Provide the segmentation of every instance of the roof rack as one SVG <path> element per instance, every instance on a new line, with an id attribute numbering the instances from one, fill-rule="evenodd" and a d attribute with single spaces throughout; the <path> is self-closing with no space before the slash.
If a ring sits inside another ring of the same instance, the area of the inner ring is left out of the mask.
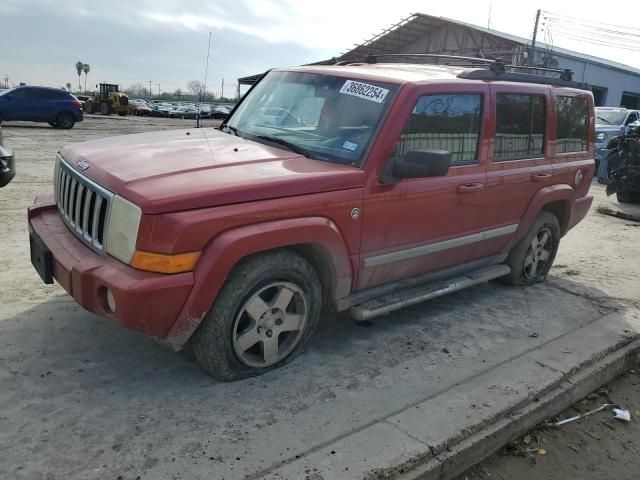
<path id="1" fill-rule="evenodd" d="M 450 59 L 460 63 L 448 63 L 444 65 L 463 67 L 481 67 L 470 70 L 466 70 L 458 75 L 458 78 L 480 80 L 497 80 L 563 86 L 581 89 L 592 90 L 589 84 L 582 82 L 573 81 L 573 72 L 569 69 L 556 69 L 544 67 L 513 65 L 500 58 L 490 59 L 452 55 L 415 53 L 391 54 L 368 55 L 366 60 L 367 64 L 376 64 L 379 58 L 389 58 L 411 57 L 435 59 L 437 63 L 441 59 Z M 517 70 L 525 70 L 529 72 L 542 72 L 543 74 L 510 72 L 506 69 Z M 558 74 L 556 76 L 548 76 L 544 73 Z M 464 62 L 470 62 L 470 65 L 465 65 Z"/>

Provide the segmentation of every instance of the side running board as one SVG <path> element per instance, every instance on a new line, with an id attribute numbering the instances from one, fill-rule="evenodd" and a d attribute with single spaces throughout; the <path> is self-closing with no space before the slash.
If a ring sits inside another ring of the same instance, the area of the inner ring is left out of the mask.
<path id="1" fill-rule="evenodd" d="M 418 286 L 404 291 L 394 293 L 368 301 L 352 307 L 350 311 L 351 317 L 357 321 L 363 321 L 379 315 L 387 314 L 393 311 L 450 293 L 500 277 L 510 274 L 510 269 L 507 265 L 501 264 L 478 269 L 448 280 L 440 281 Z"/>

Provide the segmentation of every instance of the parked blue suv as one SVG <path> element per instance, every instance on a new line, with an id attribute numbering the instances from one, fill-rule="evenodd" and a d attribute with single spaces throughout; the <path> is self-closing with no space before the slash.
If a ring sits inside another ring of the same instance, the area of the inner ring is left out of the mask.
<path id="1" fill-rule="evenodd" d="M 46 122 L 55 128 L 70 129 L 78 122 L 83 120 L 83 112 L 81 102 L 65 90 L 45 87 L 23 86 L 11 89 L 0 91 L 0 122 L 16 120 L 23 121 Z"/>

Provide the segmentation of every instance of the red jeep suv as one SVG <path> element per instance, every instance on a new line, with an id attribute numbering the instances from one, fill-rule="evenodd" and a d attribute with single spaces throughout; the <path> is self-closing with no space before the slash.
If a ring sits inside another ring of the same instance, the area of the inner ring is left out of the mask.
<path id="1" fill-rule="evenodd" d="M 518 72 L 498 61 L 488 67 L 367 63 L 275 69 L 263 76 L 217 129 L 192 129 L 131 135 L 64 146 L 56 158 L 53 195 L 39 196 L 29 212 L 32 263 L 47 284 L 56 279 L 82 307 L 144 333 L 177 350 L 190 340 L 200 364 L 215 378 L 230 380 L 263 373 L 288 361 L 301 352 L 319 322 L 320 312 L 349 310 L 358 321 L 498 277 L 511 285 L 529 285 L 546 279 L 562 236 L 585 216 L 593 200 L 588 191 L 594 171 L 594 106 L 591 92 L 562 73 L 561 79 Z"/>

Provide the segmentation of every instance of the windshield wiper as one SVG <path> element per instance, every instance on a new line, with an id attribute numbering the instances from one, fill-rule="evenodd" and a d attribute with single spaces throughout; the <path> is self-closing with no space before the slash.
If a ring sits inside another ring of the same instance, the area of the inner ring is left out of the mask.
<path id="1" fill-rule="evenodd" d="M 226 130 L 231 132 L 236 136 L 240 136 L 238 132 L 237 128 L 234 127 L 227 124 L 225 124 L 221 126 L 221 129 L 226 129 Z"/>
<path id="2" fill-rule="evenodd" d="M 610 125 L 611 123 L 611 122 L 604 118 L 599 116 L 596 116 L 596 118 L 601 120 L 605 122 L 606 122 L 606 124 Z"/>
<path id="3" fill-rule="evenodd" d="M 284 146 L 295 153 L 302 155 L 308 158 L 314 159 L 314 155 L 307 150 L 291 142 L 278 137 L 276 137 L 265 135 L 257 135 L 256 138 L 264 140 Z"/>

